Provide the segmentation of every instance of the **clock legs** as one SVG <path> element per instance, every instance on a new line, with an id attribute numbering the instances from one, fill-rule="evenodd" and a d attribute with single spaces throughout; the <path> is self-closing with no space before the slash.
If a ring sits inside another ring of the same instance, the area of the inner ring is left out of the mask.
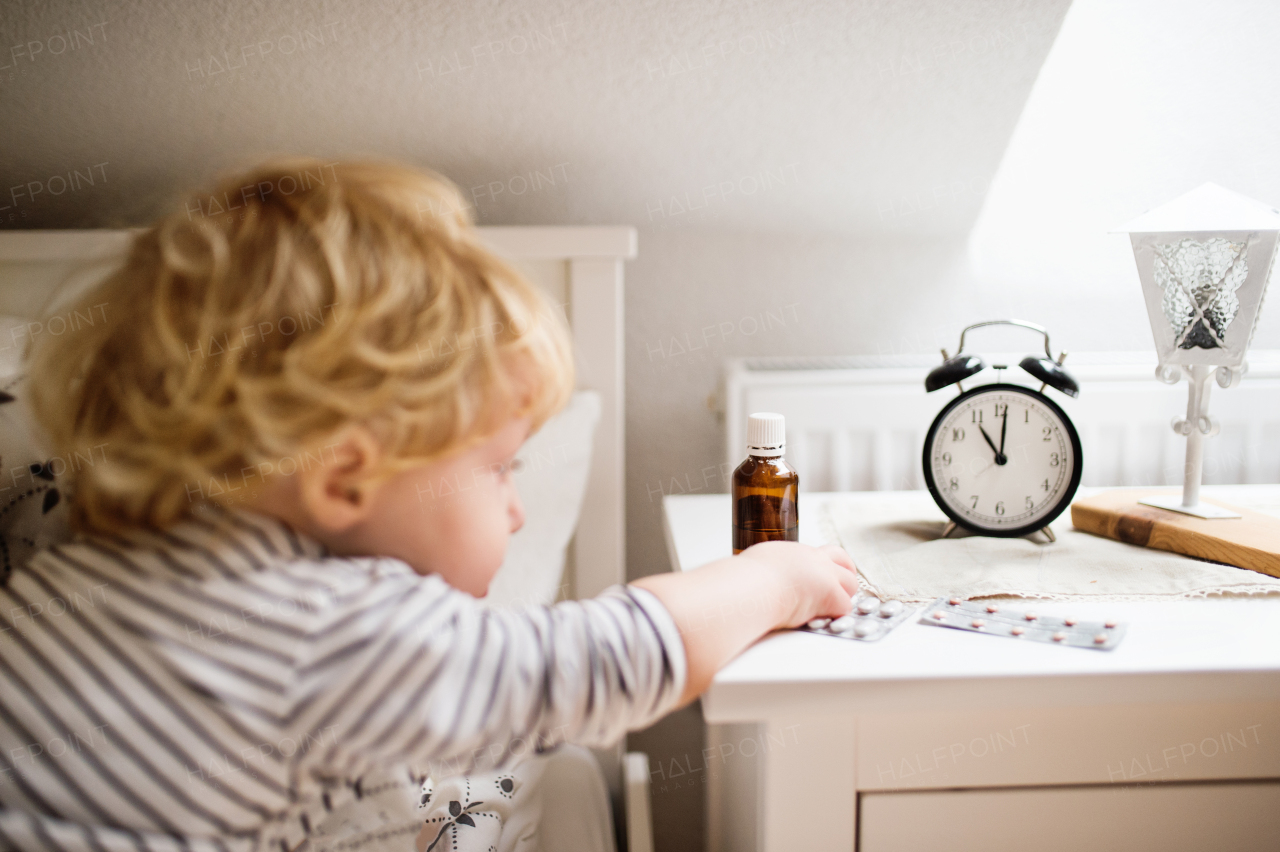
<path id="1" fill-rule="evenodd" d="M 940 538 L 947 538 L 957 527 L 956 521 L 948 521 L 945 525 L 941 534 Z M 1050 543 L 1056 542 L 1056 536 L 1048 525 L 1040 529 L 1040 532 L 1044 534 Z"/>

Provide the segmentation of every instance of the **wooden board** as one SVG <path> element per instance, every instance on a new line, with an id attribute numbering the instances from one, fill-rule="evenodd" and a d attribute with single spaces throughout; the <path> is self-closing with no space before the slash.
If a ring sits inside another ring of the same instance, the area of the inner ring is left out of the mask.
<path id="1" fill-rule="evenodd" d="M 1178 493 L 1167 490 L 1124 489 L 1109 491 L 1076 501 L 1071 508 L 1072 524 L 1079 529 L 1128 543 L 1174 552 L 1249 569 L 1280 578 L 1280 518 L 1213 500 L 1203 501 L 1239 512 L 1242 518 L 1209 520 L 1137 503 L 1141 499 Z"/>

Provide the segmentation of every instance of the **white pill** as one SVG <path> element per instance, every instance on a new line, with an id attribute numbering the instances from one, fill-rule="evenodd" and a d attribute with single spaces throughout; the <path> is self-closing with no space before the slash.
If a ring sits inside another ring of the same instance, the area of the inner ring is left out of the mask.
<path id="1" fill-rule="evenodd" d="M 856 604 L 856 609 L 859 614 L 866 615 L 870 614 L 876 610 L 880 605 L 880 601 L 876 598 L 872 597 L 864 597 Z"/>
<path id="2" fill-rule="evenodd" d="M 855 619 L 850 616 L 843 616 L 829 623 L 828 629 L 834 632 L 843 632 L 854 625 Z"/>
<path id="3" fill-rule="evenodd" d="M 875 624 L 870 622 L 861 622 L 854 626 L 854 635 L 860 638 L 864 638 L 872 634 L 876 629 Z"/>
<path id="4" fill-rule="evenodd" d="M 809 621 L 807 626 L 811 629 L 815 630 L 824 628 L 830 623 L 830 619 L 824 618 L 820 618 Z"/>
<path id="5" fill-rule="evenodd" d="M 890 618 L 900 613 L 903 608 L 902 601 L 892 600 L 883 603 L 879 609 L 879 616 L 883 618 Z"/>

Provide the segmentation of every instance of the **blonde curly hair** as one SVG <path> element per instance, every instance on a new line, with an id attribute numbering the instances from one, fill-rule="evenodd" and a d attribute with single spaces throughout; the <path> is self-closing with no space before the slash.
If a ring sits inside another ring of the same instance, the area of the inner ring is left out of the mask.
<path id="1" fill-rule="evenodd" d="M 573 388 L 573 360 L 564 319 L 536 288 L 479 242 L 458 189 L 437 174 L 384 163 L 328 163 L 314 159 L 277 160 L 219 181 L 135 237 L 122 266 L 73 302 L 71 310 L 99 307 L 106 320 L 61 336 L 36 338 L 29 351 L 32 408 L 61 456 L 105 444 L 105 459 L 71 470 L 71 524 L 75 530 L 107 533 L 135 527 L 165 528 L 189 513 L 197 498 L 228 502 L 218 483 L 285 472 L 282 459 L 308 458 L 353 423 L 365 425 L 378 437 L 386 459 L 379 477 L 449 454 L 489 435 L 511 416 L 530 416 L 534 429 L 565 404 Z"/>

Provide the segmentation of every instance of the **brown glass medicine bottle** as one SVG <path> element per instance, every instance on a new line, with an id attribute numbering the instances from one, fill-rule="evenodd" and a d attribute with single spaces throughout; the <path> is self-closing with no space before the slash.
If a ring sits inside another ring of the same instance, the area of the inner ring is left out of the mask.
<path id="1" fill-rule="evenodd" d="M 774 413 L 751 414 L 748 420 L 747 441 L 748 458 L 734 471 L 732 486 L 733 524 L 733 554 L 738 553 L 756 543 L 775 540 L 798 541 L 798 475 L 783 459 L 785 444 L 785 423 L 783 415 Z"/>

